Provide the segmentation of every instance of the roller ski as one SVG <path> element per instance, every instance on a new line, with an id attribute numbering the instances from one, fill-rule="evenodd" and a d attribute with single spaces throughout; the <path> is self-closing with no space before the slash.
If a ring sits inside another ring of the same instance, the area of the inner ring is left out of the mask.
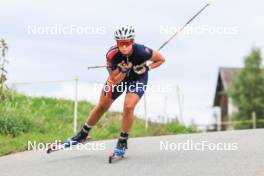
<path id="1" fill-rule="evenodd" d="M 121 134 L 118 140 L 117 145 L 113 152 L 114 153 L 111 153 L 108 159 L 109 163 L 112 163 L 113 161 L 114 160 L 122 158 L 124 158 L 125 153 L 128 148 L 127 149 L 127 144 L 128 134 L 126 133 L 121 133 Z"/>
<path id="2" fill-rule="evenodd" d="M 91 138 L 88 135 L 90 128 L 88 128 L 84 125 L 82 129 L 74 136 L 73 137 L 68 139 L 66 142 L 62 143 L 53 143 L 49 145 L 48 144 L 47 154 L 49 154 L 53 152 L 69 148 L 76 146 L 79 144 L 84 144 L 88 142 Z"/>
<path id="3" fill-rule="evenodd" d="M 88 142 L 90 138 L 88 138 L 88 139 L 82 142 L 73 141 L 70 139 L 69 139 L 64 143 L 53 143 L 48 145 L 47 154 L 49 154 L 53 152 L 65 149 L 76 146 L 80 144 L 84 144 Z"/>

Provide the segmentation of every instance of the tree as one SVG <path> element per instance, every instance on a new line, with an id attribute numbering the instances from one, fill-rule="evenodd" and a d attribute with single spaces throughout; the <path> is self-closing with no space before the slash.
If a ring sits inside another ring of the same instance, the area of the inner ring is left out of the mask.
<path id="1" fill-rule="evenodd" d="M 7 79 L 7 69 L 6 71 L 5 67 L 8 62 L 8 59 L 7 61 L 6 56 L 8 48 L 7 44 L 4 39 L 1 39 L 0 42 L 0 99 L 1 101 L 4 97 L 4 90 L 5 82 Z"/>
<path id="2" fill-rule="evenodd" d="M 261 51 L 257 48 L 253 48 L 250 54 L 245 57 L 244 68 L 238 73 L 230 90 L 229 93 L 234 104 L 238 108 L 238 112 L 236 115 L 237 118 L 243 120 L 247 120 L 251 119 L 252 113 L 255 112 L 257 119 L 264 118 L 264 71 L 262 66 L 262 62 Z"/>

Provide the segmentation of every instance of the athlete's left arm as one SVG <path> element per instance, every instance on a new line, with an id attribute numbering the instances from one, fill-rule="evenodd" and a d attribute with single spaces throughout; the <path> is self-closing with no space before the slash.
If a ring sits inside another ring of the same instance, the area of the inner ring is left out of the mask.
<path id="1" fill-rule="evenodd" d="M 152 63 L 148 65 L 149 69 L 153 69 L 158 67 L 164 63 L 165 62 L 165 58 L 157 51 L 153 51 L 152 56 L 149 60 L 150 61 L 152 61 Z"/>

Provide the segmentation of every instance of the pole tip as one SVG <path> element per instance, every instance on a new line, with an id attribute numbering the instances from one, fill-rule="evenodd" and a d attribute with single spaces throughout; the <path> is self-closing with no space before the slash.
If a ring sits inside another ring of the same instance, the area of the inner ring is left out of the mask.
<path id="1" fill-rule="evenodd" d="M 211 5 L 212 3 L 212 1 L 210 0 L 208 1 L 208 5 Z"/>

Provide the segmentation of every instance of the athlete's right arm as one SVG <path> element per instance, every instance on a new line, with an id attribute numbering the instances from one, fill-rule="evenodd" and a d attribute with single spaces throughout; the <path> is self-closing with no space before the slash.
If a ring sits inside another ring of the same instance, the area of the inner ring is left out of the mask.
<path id="1" fill-rule="evenodd" d="M 132 68 L 132 64 L 124 64 L 124 62 L 120 63 L 117 62 L 114 57 L 118 53 L 118 49 L 115 45 L 113 48 L 112 46 L 108 52 L 107 51 L 106 57 L 107 65 L 107 69 L 109 73 L 109 75 L 108 84 L 115 85 L 117 85 L 124 80 L 128 71 L 128 70 Z"/>
<path id="2" fill-rule="evenodd" d="M 108 84 L 109 86 L 113 85 L 117 85 L 122 82 L 125 78 L 128 71 L 128 70 L 132 68 L 132 63 L 127 64 L 121 63 L 120 63 L 115 67 L 116 69 L 112 70 L 114 69 L 108 69 L 109 75 Z M 109 66 L 109 63 L 108 64 Z"/>
<path id="3" fill-rule="evenodd" d="M 118 69 L 117 69 L 113 71 L 111 71 L 110 70 L 109 75 L 108 84 L 109 86 L 116 85 L 117 85 L 125 79 L 126 76 L 127 75 L 121 72 L 120 73 Z"/>

